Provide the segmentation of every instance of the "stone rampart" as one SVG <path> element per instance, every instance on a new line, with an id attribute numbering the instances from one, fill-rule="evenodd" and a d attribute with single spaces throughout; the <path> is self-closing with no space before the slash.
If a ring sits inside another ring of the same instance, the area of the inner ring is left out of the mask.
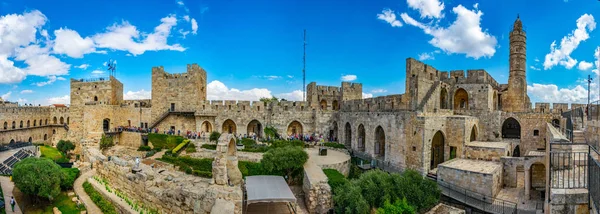
<path id="1" fill-rule="evenodd" d="M 306 199 L 304 199 L 308 212 L 312 214 L 316 213 L 320 214 L 327 213 L 329 209 L 333 208 L 332 192 L 331 188 L 328 183 L 328 179 L 320 167 L 313 162 L 309 160 L 304 165 L 303 191 Z"/>

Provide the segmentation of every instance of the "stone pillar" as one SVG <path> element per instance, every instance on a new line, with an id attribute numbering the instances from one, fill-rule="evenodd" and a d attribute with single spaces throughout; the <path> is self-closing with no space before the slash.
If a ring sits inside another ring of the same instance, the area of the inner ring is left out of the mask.
<path id="1" fill-rule="evenodd" d="M 531 168 L 527 168 L 524 170 L 525 176 L 524 175 L 525 182 L 524 180 L 525 192 L 525 199 L 528 200 L 530 199 L 530 193 L 531 185 L 530 181 L 531 173 Z"/>

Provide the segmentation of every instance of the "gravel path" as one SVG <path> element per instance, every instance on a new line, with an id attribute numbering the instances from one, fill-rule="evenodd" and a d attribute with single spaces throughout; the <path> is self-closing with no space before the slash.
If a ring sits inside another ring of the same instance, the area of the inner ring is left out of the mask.
<path id="1" fill-rule="evenodd" d="M 3 191 L 3 195 L 5 202 L 5 209 L 7 214 L 18 213 L 22 213 L 19 206 L 18 205 L 18 201 L 15 207 L 15 212 L 12 212 L 10 204 L 10 198 L 12 195 L 14 184 L 15 183 L 11 182 L 9 177 L 1 176 L 0 177 L 0 184 Z"/>
<path id="2" fill-rule="evenodd" d="M 89 171 L 81 175 L 75 180 L 74 185 L 74 189 L 75 193 L 79 196 L 79 198 L 84 204 L 87 210 L 87 213 L 102 213 L 98 206 L 95 204 L 87 194 L 82 186 L 85 181 L 94 175 L 94 170 L 89 170 Z"/>

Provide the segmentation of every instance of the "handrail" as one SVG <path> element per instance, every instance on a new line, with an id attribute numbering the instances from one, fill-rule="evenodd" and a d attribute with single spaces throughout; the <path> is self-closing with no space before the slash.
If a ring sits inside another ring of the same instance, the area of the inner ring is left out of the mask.
<path id="1" fill-rule="evenodd" d="M 438 180 L 437 182 L 441 189 L 443 194 L 447 196 L 470 206 L 486 212 L 492 213 L 505 214 L 513 214 L 517 213 L 517 203 L 493 197 L 478 193 L 456 186 L 455 185 Z"/>

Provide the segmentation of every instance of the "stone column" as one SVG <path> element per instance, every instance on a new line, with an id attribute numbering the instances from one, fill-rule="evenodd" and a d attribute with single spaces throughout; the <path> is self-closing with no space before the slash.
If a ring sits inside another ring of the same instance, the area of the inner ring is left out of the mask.
<path id="1" fill-rule="evenodd" d="M 524 175 L 525 182 L 524 180 L 525 192 L 525 199 L 528 200 L 530 199 L 530 191 L 531 187 L 530 180 L 530 172 L 531 168 L 527 168 L 524 170 L 525 176 Z"/>

